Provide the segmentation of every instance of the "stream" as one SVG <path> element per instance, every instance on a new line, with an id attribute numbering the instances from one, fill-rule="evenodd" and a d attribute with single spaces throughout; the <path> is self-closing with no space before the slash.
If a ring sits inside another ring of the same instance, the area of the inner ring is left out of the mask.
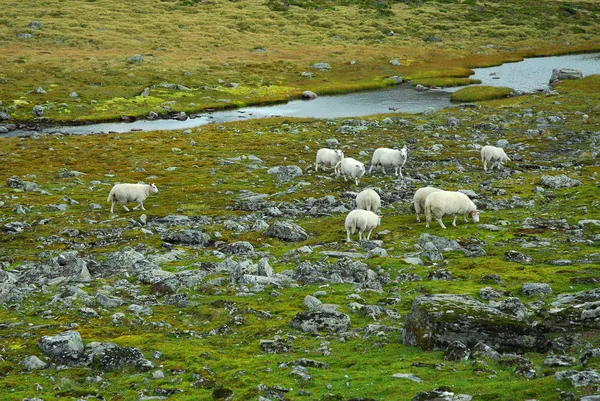
<path id="1" fill-rule="evenodd" d="M 419 113 L 429 109 L 437 110 L 451 106 L 450 94 L 462 87 L 418 91 L 406 83 L 390 88 L 332 96 L 321 96 L 313 100 L 296 100 L 281 104 L 268 106 L 246 107 L 238 109 L 199 113 L 195 117 L 182 121 L 174 119 L 148 120 L 139 120 L 132 122 L 118 122 L 45 128 L 34 131 L 22 130 L 12 131 L 2 136 L 28 136 L 37 132 L 46 134 L 55 133 L 80 134 L 107 133 L 122 133 L 134 131 L 167 130 L 184 130 L 208 124 L 278 116 L 282 117 L 331 118 L 358 117 L 376 114 L 399 112 L 408 113 Z M 548 88 L 552 70 L 556 68 L 569 68 L 581 71 L 584 76 L 600 73 L 600 53 L 582 54 L 533 58 L 488 68 L 477 68 L 471 77 L 482 81 L 481 85 L 509 87 L 518 92 L 534 92 Z"/>

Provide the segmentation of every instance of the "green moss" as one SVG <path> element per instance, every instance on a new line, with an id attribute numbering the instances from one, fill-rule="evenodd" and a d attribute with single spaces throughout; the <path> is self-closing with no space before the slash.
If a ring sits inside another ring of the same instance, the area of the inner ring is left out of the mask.
<path id="1" fill-rule="evenodd" d="M 456 102 L 473 102 L 490 100 L 504 98 L 508 97 L 512 91 L 512 89 L 507 87 L 474 86 L 473 86 L 462 88 L 451 94 L 451 101 Z"/>

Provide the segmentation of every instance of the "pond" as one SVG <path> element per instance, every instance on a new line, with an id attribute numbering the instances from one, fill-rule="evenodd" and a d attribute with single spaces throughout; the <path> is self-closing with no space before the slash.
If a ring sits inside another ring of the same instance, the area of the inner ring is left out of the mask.
<path id="1" fill-rule="evenodd" d="M 429 109 L 441 109 L 451 106 L 450 93 L 461 88 L 449 88 L 442 90 L 417 91 L 408 83 L 391 88 L 333 96 L 322 96 L 310 101 L 299 100 L 277 105 L 258 107 L 247 107 L 239 109 L 202 113 L 193 118 L 182 121 L 173 119 L 165 120 L 140 120 L 133 122 L 106 123 L 87 125 L 55 127 L 36 131 L 43 133 L 60 133 L 81 134 L 159 130 L 181 130 L 209 124 L 278 116 L 318 118 L 324 119 L 329 118 L 358 117 L 376 114 L 399 112 L 410 113 L 419 113 Z M 474 69 L 475 74 L 470 77 L 482 80 L 482 85 L 497 86 L 506 86 L 520 92 L 532 92 L 548 88 L 552 70 L 556 68 L 569 68 L 581 71 L 584 76 L 600 73 L 600 53 L 582 54 L 534 58 L 493 67 Z M 31 135 L 32 131 L 13 131 L 6 135 L 13 136 Z"/>

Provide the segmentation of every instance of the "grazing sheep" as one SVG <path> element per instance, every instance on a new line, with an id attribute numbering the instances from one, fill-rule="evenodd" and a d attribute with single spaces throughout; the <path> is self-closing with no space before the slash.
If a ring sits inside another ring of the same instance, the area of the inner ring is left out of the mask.
<path id="1" fill-rule="evenodd" d="M 343 151 L 339 149 L 334 150 L 326 148 L 322 148 L 317 151 L 316 157 L 315 170 L 317 172 L 320 165 L 324 167 L 335 167 L 339 161 L 341 161 L 344 157 Z"/>
<path id="2" fill-rule="evenodd" d="M 413 200 L 414 207 L 416 214 L 417 218 L 417 222 L 420 222 L 420 214 L 423 213 L 425 201 L 428 195 L 433 192 L 438 192 L 443 190 L 432 187 L 424 187 L 417 190 L 414 195 Z"/>
<path id="3" fill-rule="evenodd" d="M 152 183 L 148 184 L 115 184 L 108 195 L 107 202 L 113 201 L 110 212 L 113 213 L 114 207 L 118 201 L 126 211 L 130 210 L 124 205 L 128 202 L 138 202 L 137 206 L 132 209 L 136 210 L 141 206 L 141 210 L 146 210 L 143 205 L 143 201 L 152 193 L 157 193 L 158 190 L 155 184 Z"/>
<path id="4" fill-rule="evenodd" d="M 388 166 L 393 167 L 395 176 L 399 176 L 403 178 L 401 170 L 407 159 L 407 148 L 406 145 L 401 149 L 399 150 L 387 148 L 379 148 L 374 151 L 369 172 L 370 175 L 374 167 L 380 166 L 382 172 L 386 175 L 385 167 Z"/>
<path id="5" fill-rule="evenodd" d="M 372 189 L 365 189 L 359 193 L 356 197 L 356 208 L 373 212 L 377 212 L 381 204 L 381 200 L 378 193 Z"/>
<path id="6" fill-rule="evenodd" d="M 490 145 L 486 145 L 481 148 L 481 157 L 484 168 L 484 171 L 487 171 L 487 163 L 492 162 L 490 169 L 494 169 L 493 168 L 495 164 L 499 169 L 503 163 L 507 161 L 511 161 L 505 153 L 504 149 Z"/>
<path id="7" fill-rule="evenodd" d="M 373 212 L 359 209 L 349 212 L 345 220 L 345 226 L 347 233 L 347 242 L 351 242 L 350 235 L 358 231 L 359 235 L 359 241 L 365 240 L 369 240 L 372 230 L 380 225 L 381 216 L 379 216 Z"/>
<path id="8" fill-rule="evenodd" d="M 463 215 L 465 222 L 468 222 L 466 215 L 469 214 L 475 223 L 479 223 L 479 213 L 474 203 L 470 200 L 468 196 L 462 193 L 453 191 L 440 191 L 430 193 L 427 197 L 424 204 L 426 220 L 426 227 L 428 228 L 433 215 L 442 228 L 446 228 L 441 218 L 446 215 L 454 215 L 454 219 L 452 225 L 456 227 L 456 219 L 458 215 Z"/>
<path id="9" fill-rule="evenodd" d="M 365 169 L 364 164 L 352 158 L 344 158 L 336 164 L 336 170 L 339 176 L 340 172 L 346 182 L 347 181 L 347 177 L 354 178 L 356 185 L 359 185 L 360 179 L 365 173 Z"/>

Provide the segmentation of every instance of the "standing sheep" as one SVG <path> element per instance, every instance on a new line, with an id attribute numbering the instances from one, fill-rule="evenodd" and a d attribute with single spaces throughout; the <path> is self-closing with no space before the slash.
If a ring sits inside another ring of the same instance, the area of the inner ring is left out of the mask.
<path id="1" fill-rule="evenodd" d="M 349 212 L 345 220 L 345 226 L 347 233 L 347 242 L 351 242 L 350 235 L 358 231 L 359 235 L 359 241 L 365 240 L 369 240 L 372 230 L 380 225 L 381 216 L 379 216 L 373 212 L 359 209 Z"/>
<path id="2" fill-rule="evenodd" d="M 352 158 L 344 158 L 339 162 L 337 163 L 336 168 L 338 175 L 341 173 L 346 183 L 347 177 L 354 178 L 356 185 L 359 185 L 360 179 L 365 173 L 365 169 L 364 164 Z"/>
<path id="3" fill-rule="evenodd" d="M 356 197 L 356 208 L 369 211 L 376 213 L 379 208 L 381 204 L 381 200 L 378 193 L 372 189 L 365 189 L 359 193 Z"/>
<path id="4" fill-rule="evenodd" d="M 456 219 L 458 215 L 463 215 L 465 222 L 468 221 L 466 217 L 467 213 L 472 218 L 475 223 L 479 223 L 479 213 L 475 204 L 470 200 L 468 196 L 462 193 L 453 191 L 440 191 L 430 193 L 427 197 L 424 204 L 426 220 L 426 227 L 429 228 L 430 223 L 432 216 L 437 220 L 442 228 L 446 228 L 442 221 L 442 217 L 448 215 L 454 215 L 454 219 L 452 225 L 456 227 Z"/>
<path id="5" fill-rule="evenodd" d="M 420 222 L 420 214 L 423 213 L 425 201 L 429 194 L 433 192 L 438 192 L 443 190 L 432 187 L 424 187 L 417 190 L 414 195 L 413 200 L 414 207 L 417 218 L 417 222 Z"/>
<path id="6" fill-rule="evenodd" d="M 503 163 L 507 161 L 511 161 L 505 153 L 504 149 L 490 145 L 486 145 L 481 148 L 481 157 L 484 168 L 484 171 L 487 171 L 487 163 L 492 162 L 490 169 L 494 169 L 493 168 L 495 164 L 499 169 Z"/>
<path id="7" fill-rule="evenodd" d="M 371 175 L 372 170 L 378 166 L 380 166 L 382 172 L 386 175 L 385 167 L 388 166 L 393 167 L 395 176 L 399 176 L 403 178 L 401 170 L 407 159 L 407 149 L 406 145 L 401 149 L 399 150 L 387 148 L 379 148 L 374 151 L 369 172 Z"/>
<path id="8" fill-rule="evenodd" d="M 152 193 L 157 193 L 158 189 L 154 183 L 148 184 L 115 184 L 108 195 L 107 202 L 113 201 L 110 212 L 114 214 L 114 206 L 118 201 L 126 211 L 130 211 L 126 206 L 126 202 L 136 202 L 139 204 L 132 210 L 136 210 L 141 206 L 141 210 L 146 210 L 143 205 L 143 201 Z"/>
<path id="9" fill-rule="evenodd" d="M 316 158 L 315 167 L 315 171 L 318 171 L 319 166 L 326 167 L 335 167 L 344 157 L 343 151 L 339 149 L 334 150 L 326 148 L 322 148 L 317 151 Z"/>

